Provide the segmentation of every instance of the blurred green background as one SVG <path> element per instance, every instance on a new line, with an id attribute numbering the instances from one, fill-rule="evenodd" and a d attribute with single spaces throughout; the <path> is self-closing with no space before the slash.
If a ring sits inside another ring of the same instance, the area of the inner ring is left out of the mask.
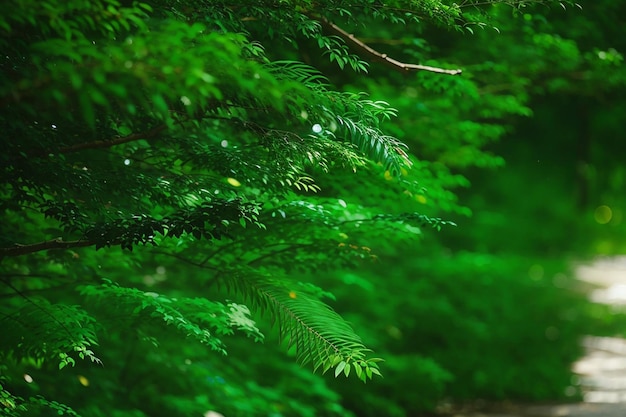
<path id="1" fill-rule="evenodd" d="M 595 258 L 626 253 L 626 225 L 622 219 L 626 201 L 625 133 L 626 77 L 623 54 L 626 49 L 626 1 L 581 2 L 582 10 L 534 5 L 515 11 L 501 5 L 489 10 L 495 30 L 488 27 L 468 33 L 446 32 L 431 28 L 416 33 L 374 22 L 350 29 L 368 38 L 368 44 L 404 62 L 417 62 L 465 70 L 460 78 L 427 73 L 400 75 L 379 64 L 372 64 L 369 77 L 354 77 L 340 73 L 332 80 L 351 91 L 368 91 L 374 99 L 382 99 L 399 109 L 399 117 L 388 129 L 408 144 L 432 176 L 420 179 L 426 193 L 414 196 L 427 212 L 452 220 L 458 225 L 424 237 L 420 242 L 402 242 L 378 253 L 379 261 L 360 270 L 314 278 L 341 300 L 334 306 L 362 331 L 366 341 L 387 360 L 385 379 L 364 388 L 334 380 L 332 386 L 342 394 L 345 405 L 359 416 L 406 416 L 429 410 L 445 410 L 442 404 L 482 405 L 486 402 L 580 401 L 579 380 L 571 374 L 571 364 L 583 354 L 580 341 L 583 334 L 619 335 L 624 333 L 622 314 L 610 308 L 589 304 L 586 297 L 589 286 L 575 279 L 574 266 Z M 332 73 L 332 66 L 323 66 L 324 73 Z"/>

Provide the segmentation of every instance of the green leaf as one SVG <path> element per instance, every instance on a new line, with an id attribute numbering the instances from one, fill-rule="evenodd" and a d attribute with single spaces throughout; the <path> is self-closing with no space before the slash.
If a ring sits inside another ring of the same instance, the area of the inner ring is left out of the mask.
<path id="1" fill-rule="evenodd" d="M 335 371 L 335 377 L 338 377 L 344 370 L 348 365 L 346 361 L 342 361 L 336 366 Z"/>

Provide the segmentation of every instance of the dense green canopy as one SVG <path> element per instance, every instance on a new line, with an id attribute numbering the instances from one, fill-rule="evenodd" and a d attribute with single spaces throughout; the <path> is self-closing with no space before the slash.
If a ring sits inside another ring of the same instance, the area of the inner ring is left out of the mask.
<path id="1" fill-rule="evenodd" d="M 556 104 L 572 96 L 594 123 L 611 102 L 624 106 L 623 46 L 608 29 L 585 43 L 582 27 L 594 21 L 570 3 L 424 0 L 374 1 L 221 1 L 9 0 L 1 17 L 0 102 L 2 236 L 0 244 L 0 415 L 67 415 L 129 417 L 171 415 L 224 416 L 403 415 L 437 408 L 446 400 L 552 399 L 579 395 L 568 366 L 581 354 L 576 340 L 586 329 L 589 308 L 563 262 L 536 256 L 564 254 L 552 246 L 565 240 L 550 227 L 532 232 L 541 251 L 522 237 L 507 250 L 507 237 L 530 234 L 524 203 L 514 204 L 521 220 L 497 213 L 483 201 L 514 183 L 517 198 L 534 191 L 503 173 L 504 184 L 459 194 L 472 177 L 488 184 L 475 169 L 496 169 L 527 146 L 493 146 L 535 108 L 567 113 Z M 617 159 L 603 169 L 591 170 L 598 150 L 583 135 L 579 203 L 594 210 L 593 199 L 618 188 L 626 177 Z M 576 208 L 554 204 L 545 216 L 575 223 Z M 611 186 L 592 191 L 592 173 L 612 178 Z M 564 143 L 556 137 L 545 158 L 558 156 Z M 520 302 L 533 298 L 537 304 L 520 312 Z M 506 236 L 500 231 L 518 220 L 518 228 Z M 593 7 L 590 16 L 613 7 L 623 7 L 606 5 Z M 564 12 L 582 22 L 568 26 Z M 469 226 L 470 204 L 477 213 Z"/>

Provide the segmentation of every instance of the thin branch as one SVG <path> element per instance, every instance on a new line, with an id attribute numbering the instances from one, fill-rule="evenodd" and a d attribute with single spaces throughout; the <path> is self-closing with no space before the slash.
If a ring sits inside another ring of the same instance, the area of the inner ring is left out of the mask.
<path id="1" fill-rule="evenodd" d="M 62 284 L 54 286 L 47 287 L 35 289 L 22 290 L 20 295 L 29 296 L 37 294 L 48 294 L 52 291 L 61 290 L 71 288 L 75 288 L 76 284 L 75 282 L 67 282 Z M 15 297 L 15 293 L 8 293 L 0 292 L 0 299 L 5 298 L 11 298 Z M 4 280 L 0 280 L 0 282 L 7 282 Z"/>
<path id="2" fill-rule="evenodd" d="M 208 279 L 206 283 L 207 288 L 214 286 L 226 271 L 222 269 L 206 264 L 210 258 L 208 258 L 200 262 L 193 261 L 175 253 L 166 252 L 157 250 L 152 250 L 152 254 L 158 255 L 169 256 L 196 267 L 215 271 L 215 275 Z"/>
<path id="3" fill-rule="evenodd" d="M 166 125 L 161 125 L 145 132 L 135 133 L 122 137 L 112 138 L 114 139 L 82 143 L 66 147 L 61 148 L 56 152 L 63 153 L 70 153 L 88 149 L 108 148 L 114 146 L 138 140 L 152 138 L 162 131 L 166 129 Z"/>
<path id="4" fill-rule="evenodd" d="M 319 18 L 324 27 L 338 35 L 348 43 L 357 49 L 365 52 L 376 59 L 391 66 L 397 70 L 404 71 L 424 71 L 452 75 L 458 75 L 462 73 L 462 69 L 455 69 L 451 70 L 435 67 L 416 64 L 404 63 L 394 59 L 385 54 L 378 51 L 372 48 L 354 36 L 335 24 L 323 17 Z"/>
<path id="5" fill-rule="evenodd" d="M 208 265 L 204 265 L 207 263 L 204 261 L 200 262 L 196 262 L 190 259 L 184 257 L 176 253 L 172 253 L 153 249 L 151 252 L 156 255 L 160 255 L 172 257 L 176 259 L 189 264 L 196 267 L 213 270 L 219 270 L 218 268 Z"/>
<path id="6" fill-rule="evenodd" d="M 404 39 L 399 39 L 377 38 L 365 38 L 361 37 L 359 40 L 365 44 L 372 43 L 390 45 L 406 45 L 408 42 Z"/>
<path id="7" fill-rule="evenodd" d="M 17 244 L 11 247 L 6 247 L 0 248 L 0 259 L 7 256 L 19 256 L 45 250 L 66 249 L 96 245 L 95 242 L 86 240 L 64 241 L 60 238 L 37 243 L 25 245 Z"/>
<path id="8" fill-rule="evenodd" d="M 271 257 L 276 255 L 305 247 L 315 246 L 315 243 L 302 243 L 298 244 L 292 244 L 286 247 L 279 250 L 274 251 L 263 254 L 247 262 L 248 265 L 253 265 L 261 261 L 266 258 Z M 278 244 L 276 245 L 267 245 L 269 246 L 286 245 L 284 244 Z"/>
<path id="9" fill-rule="evenodd" d="M 199 262 L 199 266 L 204 266 L 213 258 L 223 251 L 235 245 L 242 243 L 243 242 L 239 240 L 235 240 L 233 241 L 228 243 L 221 246 L 214 251 L 209 253 L 203 260 Z"/>
<path id="10" fill-rule="evenodd" d="M 35 302 L 21 291 L 10 283 L 5 281 L 1 281 L 17 294 L 37 309 L 41 311 L 48 316 L 61 327 L 70 338 L 72 337 L 72 334 L 64 323 L 58 319 L 55 315 L 41 306 Z M 23 325 L 25 325 L 15 318 L 14 320 Z"/>
<path id="11" fill-rule="evenodd" d="M 133 133 L 122 137 L 116 137 L 104 140 L 99 140 L 91 142 L 86 142 L 60 148 L 54 152 L 63 154 L 76 152 L 88 149 L 94 149 L 107 148 L 126 143 L 144 139 L 150 139 L 156 136 L 167 128 L 166 124 L 162 124 L 144 132 Z M 206 118 L 222 120 L 238 120 L 237 118 L 212 115 L 205 115 L 201 117 Z M 39 156 L 47 155 L 48 152 L 42 151 L 30 155 Z M 185 121 L 179 121 L 180 125 Z"/>
<path id="12" fill-rule="evenodd" d="M 0 280 L 3 280 L 3 278 L 43 278 L 52 280 L 53 279 L 57 279 L 65 277 L 66 275 L 61 274 L 55 275 L 57 276 L 46 274 L 34 273 L 30 274 L 12 273 L 4 273 L 0 274 Z"/>

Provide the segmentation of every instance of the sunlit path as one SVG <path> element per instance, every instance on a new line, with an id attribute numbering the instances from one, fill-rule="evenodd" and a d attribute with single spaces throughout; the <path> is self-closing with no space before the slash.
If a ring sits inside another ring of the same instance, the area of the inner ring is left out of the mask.
<path id="1" fill-rule="evenodd" d="M 581 382 L 585 391 L 584 400 L 589 403 L 626 403 L 626 340 L 618 338 L 604 337 L 588 337 L 582 342 L 587 351 L 587 355 L 574 365 L 574 371 L 581 375 Z M 615 258 L 601 259 L 589 265 L 580 266 L 577 270 L 578 278 L 584 281 L 599 287 L 590 293 L 590 297 L 593 301 L 617 306 L 626 306 L 626 257 L 617 257 Z"/>
<path id="2" fill-rule="evenodd" d="M 516 406 L 499 413 L 480 413 L 459 414 L 455 417 L 626 417 L 626 339 L 607 337 L 588 336 L 582 342 L 587 354 L 574 365 L 574 372 L 579 375 L 584 395 L 584 402 L 571 404 Z M 626 308 L 626 256 L 598 260 L 593 263 L 579 266 L 576 270 L 576 275 L 581 281 L 591 284 L 595 289 L 590 292 L 590 299 L 596 302 Z"/>
<path id="3" fill-rule="evenodd" d="M 574 371 L 581 375 L 583 386 L 586 392 L 583 399 L 587 402 L 614 403 L 626 403 L 626 340 L 616 338 L 600 337 L 587 337 L 583 343 L 588 352 L 585 357 L 575 364 Z"/>

